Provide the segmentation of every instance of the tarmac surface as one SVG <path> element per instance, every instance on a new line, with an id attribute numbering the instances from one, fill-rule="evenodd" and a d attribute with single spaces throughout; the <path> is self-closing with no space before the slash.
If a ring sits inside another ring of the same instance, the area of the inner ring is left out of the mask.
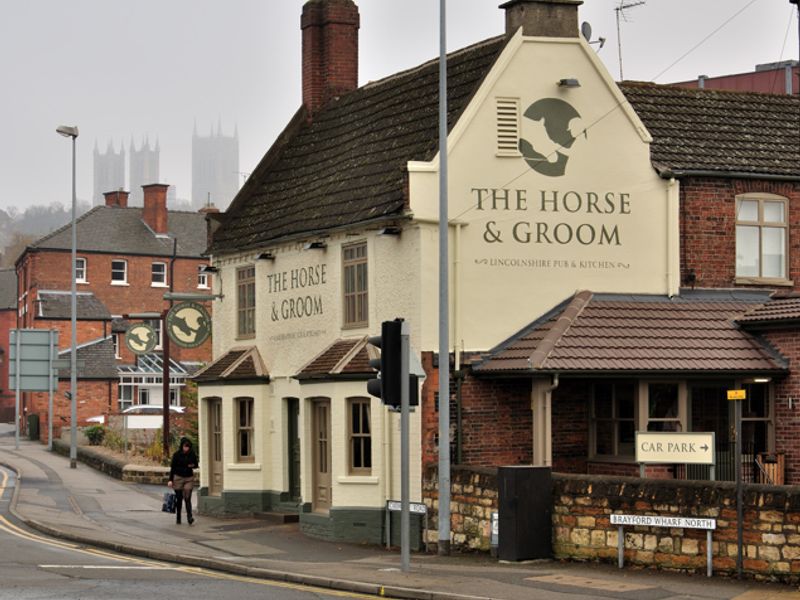
<path id="1" fill-rule="evenodd" d="M 396 598 L 418 598 L 441 600 L 460 598 L 493 598 L 513 600 L 608 598 L 644 600 L 734 599 L 739 600 L 800 599 L 798 589 L 784 585 L 636 569 L 619 570 L 607 564 L 540 561 L 518 564 L 502 563 L 484 554 L 442 556 L 413 553 L 409 573 L 401 573 L 399 550 L 372 546 L 326 542 L 303 536 L 296 524 L 275 524 L 251 517 L 215 518 L 197 515 L 194 525 L 175 525 L 174 516 L 160 512 L 164 487 L 122 483 L 78 462 L 77 469 L 69 469 L 69 459 L 48 451 L 46 445 L 23 440 L 16 451 L 12 426 L 0 424 L 0 464 L 14 472 L 14 495 L 9 507 L 12 515 L 27 526 L 54 537 L 137 556 L 251 576 Z"/>

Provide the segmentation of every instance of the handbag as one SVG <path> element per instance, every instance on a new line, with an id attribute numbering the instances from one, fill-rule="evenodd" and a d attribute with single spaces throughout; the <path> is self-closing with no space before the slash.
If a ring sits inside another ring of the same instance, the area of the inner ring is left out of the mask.
<path id="1" fill-rule="evenodd" d="M 172 492 L 165 492 L 163 498 L 162 508 L 162 512 L 171 513 L 176 513 L 176 495 Z"/>

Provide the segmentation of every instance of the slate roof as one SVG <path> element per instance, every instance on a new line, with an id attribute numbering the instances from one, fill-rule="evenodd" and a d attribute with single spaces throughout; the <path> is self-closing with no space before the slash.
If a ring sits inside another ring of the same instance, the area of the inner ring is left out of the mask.
<path id="1" fill-rule="evenodd" d="M 262 161 L 227 211 L 222 225 L 214 235 L 211 252 L 251 249 L 282 238 L 313 234 L 320 231 L 402 215 L 406 204 L 406 165 L 409 160 L 431 160 L 438 149 L 438 59 L 419 67 L 364 86 L 333 101 L 308 123 L 302 109 Z M 490 69 L 506 41 L 500 36 L 448 55 L 448 125 L 452 127 Z"/>
<path id="2" fill-rule="evenodd" d="M 737 319 L 737 322 L 744 327 L 751 328 L 761 326 L 796 324 L 800 321 L 800 295 L 793 294 L 785 297 L 778 296 L 772 298 L 770 301 L 751 310 Z"/>
<path id="3" fill-rule="evenodd" d="M 379 356 L 378 349 L 368 343 L 368 338 L 365 336 L 361 338 L 336 340 L 302 368 L 295 378 L 303 382 L 311 380 L 325 380 L 348 379 L 364 380 L 374 377 L 376 372 L 369 364 L 369 360 Z"/>
<path id="4" fill-rule="evenodd" d="M 106 252 L 118 254 L 157 256 L 171 256 L 173 251 L 173 237 L 177 237 L 177 255 L 184 257 L 199 257 L 205 252 L 207 238 L 205 217 L 202 213 L 174 211 L 168 211 L 168 233 L 171 238 L 159 237 L 142 221 L 142 207 L 126 208 L 98 206 L 79 217 L 76 221 L 78 252 Z M 30 248 L 45 249 L 71 250 L 71 223 L 32 243 Z"/>
<path id="5" fill-rule="evenodd" d="M 213 362 L 198 370 L 192 377 L 197 383 L 218 383 L 259 380 L 269 381 L 269 373 L 256 347 L 250 346 L 248 347 L 233 348 Z"/>
<path id="6" fill-rule="evenodd" d="M 540 373 L 591 374 L 695 373 L 778 374 L 788 372 L 787 361 L 755 337 L 737 327 L 734 319 L 762 304 L 755 295 L 711 292 L 696 296 L 629 296 L 598 294 L 582 291 L 490 352 L 483 361 L 473 366 L 475 373 L 518 375 L 530 375 Z"/>
<path id="7" fill-rule="evenodd" d="M 48 290 L 39 290 L 38 295 L 36 317 L 46 319 L 71 319 L 71 292 Z M 76 312 L 78 320 L 93 320 L 108 321 L 112 320 L 111 314 L 106 307 L 92 292 L 76 292 Z"/>
<path id="8" fill-rule="evenodd" d="M 700 89 L 685 89 L 672 86 L 630 82 L 621 84 L 620 88 L 653 137 L 651 148 L 651 159 L 658 172 L 669 170 L 676 173 L 706 171 L 724 173 L 745 173 L 789 176 L 800 178 L 800 97 L 796 96 Z"/>
<path id="9" fill-rule="evenodd" d="M 81 380 L 89 379 L 118 380 L 118 375 L 113 343 L 111 337 L 105 337 L 77 346 L 77 360 L 84 360 L 86 366 L 77 368 L 77 378 Z M 59 379 L 70 379 L 70 368 L 59 369 Z M 71 359 L 71 348 L 58 353 L 60 359 Z"/>
<path id="10" fill-rule="evenodd" d="M 0 269 L 0 310 L 13 309 L 17 309 L 17 278 L 15 269 Z"/>

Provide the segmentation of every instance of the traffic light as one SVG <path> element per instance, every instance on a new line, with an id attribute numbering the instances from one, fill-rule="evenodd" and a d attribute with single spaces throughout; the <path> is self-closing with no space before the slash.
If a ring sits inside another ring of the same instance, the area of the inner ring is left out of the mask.
<path id="1" fill-rule="evenodd" d="M 393 321 L 383 321 L 381 328 L 381 336 L 369 337 L 369 343 L 381 350 L 380 358 L 370 360 L 370 365 L 379 371 L 378 377 L 368 381 L 367 388 L 369 394 L 381 399 L 385 405 L 399 407 L 401 403 L 401 318 Z"/>

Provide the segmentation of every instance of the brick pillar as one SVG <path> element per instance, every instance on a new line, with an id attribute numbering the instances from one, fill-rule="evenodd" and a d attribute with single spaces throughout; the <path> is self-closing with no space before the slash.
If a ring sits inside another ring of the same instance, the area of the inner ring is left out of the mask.
<path id="1" fill-rule="evenodd" d="M 142 186 L 144 197 L 144 204 L 142 216 L 145 223 L 157 234 L 166 234 L 168 230 L 167 215 L 167 191 L 169 186 L 166 184 L 151 184 Z"/>
<path id="2" fill-rule="evenodd" d="M 353 0 L 310 0 L 304 5 L 301 19 L 302 41 L 302 70 L 303 102 L 310 114 L 315 113 L 333 98 L 356 89 L 358 84 L 358 32 L 360 21 L 358 9 Z"/>
<path id="3" fill-rule="evenodd" d="M 105 205 L 111 207 L 127 208 L 128 202 L 129 192 L 121 190 L 116 190 L 118 191 L 107 192 L 103 194 L 105 201 Z"/>

